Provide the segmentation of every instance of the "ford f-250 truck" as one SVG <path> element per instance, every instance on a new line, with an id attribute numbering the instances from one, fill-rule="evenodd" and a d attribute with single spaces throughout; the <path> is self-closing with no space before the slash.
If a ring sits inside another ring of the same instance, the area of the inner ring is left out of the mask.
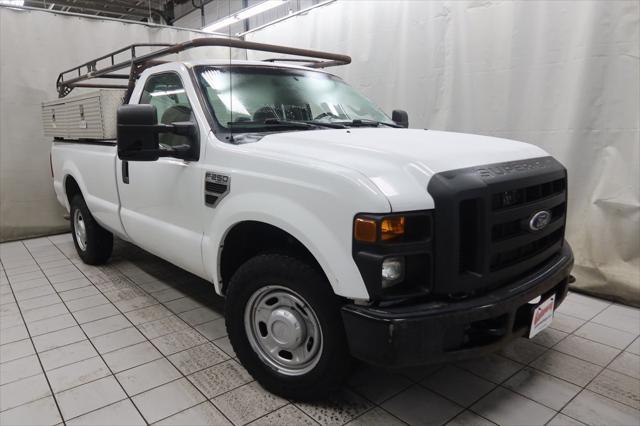
<path id="1" fill-rule="evenodd" d="M 394 111 L 393 120 L 361 94 L 322 68 L 349 63 L 348 56 L 226 39 L 208 38 L 165 47 L 118 64 L 108 54 L 103 68 L 95 60 L 60 75 L 57 83 L 62 100 L 75 87 L 97 87 L 87 79 L 126 78 L 124 104 L 117 110 L 117 141 L 58 136 L 52 146 L 52 167 L 56 197 L 69 211 L 72 233 L 79 256 L 90 265 L 108 261 L 115 235 L 213 283 L 216 293 L 225 297 L 225 315 L 229 337 L 240 362 L 268 390 L 293 399 L 319 398 L 338 386 L 348 373 L 351 357 L 381 366 L 402 367 L 476 356 L 502 347 L 517 336 L 533 337 L 550 322 L 554 310 L 566 296 L 574 256 L 564 238 L 567 199 L 567 173 L 561 164 L 535 145 L 490 137 L 408 128 L 406 112 Z M 226 46 L 311 57 L 301 66 L 275 59 L 264 61 L 232 61 L 158 62 L 156 58 L 201 46 Z M 67 107 L 80 112 L 80 125 L 66 123 L 73 129 L 90 127 L 90 111 L 69 101 Z M 55 119 L 64 128 L 64 105 Z M 128 65 L 130 74 L 113 74 Z"/>

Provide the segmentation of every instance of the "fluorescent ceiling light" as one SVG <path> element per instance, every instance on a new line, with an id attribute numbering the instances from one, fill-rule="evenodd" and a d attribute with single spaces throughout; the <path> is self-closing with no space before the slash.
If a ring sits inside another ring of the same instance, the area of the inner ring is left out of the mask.
<path id="1" fill-rule="evenodd" d="M 212 32 L 222 28 L 224 28 L 241 21 L 287 3 L 290 0 L 267 0 L 252 6 L 244 9 L 234 14 L 217 21 L 210 25 L 203 28 L 203 31 L 208 31 Z"/>
<path id="2" fill-rule="evenodd" d="M 24 6 L 24 0 L 0 0 L 0 5 L 19 6 Z"/>

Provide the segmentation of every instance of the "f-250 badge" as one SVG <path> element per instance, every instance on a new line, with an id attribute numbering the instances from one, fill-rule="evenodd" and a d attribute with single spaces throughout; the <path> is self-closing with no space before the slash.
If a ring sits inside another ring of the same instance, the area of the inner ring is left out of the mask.
<path id="1" fill-rule="evenodd" d="M 206 172 L 205 177 L 204 200 L 206 205 L 210 207 L 216 207 L 221 200 L 230 192 L 230 177 L 226 175 L 220 174 L 213 172 Z"/>

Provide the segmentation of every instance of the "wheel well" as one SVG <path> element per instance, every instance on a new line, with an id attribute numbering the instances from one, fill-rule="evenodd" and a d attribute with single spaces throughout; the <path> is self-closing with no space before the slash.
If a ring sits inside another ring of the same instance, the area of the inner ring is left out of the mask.
<path id="1" fill-rule="evenodd" d="M 65 180 L 65 192 L 70 205 L 71 201 L 76 194 L 78 194 L 82 195 L 81 189 L 75 179 L 71 176 L 67 176 Z"/>
<path id="2" fill-rule="evenodd" d="M 235 271 L 245 262 L 256 255 L 267 252 L 279 252 L 288 254 L 307 261 L 323 273 L 322 269 L 314 257 L 304 245 L 289 233 L 275 226 L 256 221 L 245 221 L 237 224 L 228 232 L 224 240 L 220 261 L 220 274 L 223 295 L 226 291 L 226 288 Z"/>

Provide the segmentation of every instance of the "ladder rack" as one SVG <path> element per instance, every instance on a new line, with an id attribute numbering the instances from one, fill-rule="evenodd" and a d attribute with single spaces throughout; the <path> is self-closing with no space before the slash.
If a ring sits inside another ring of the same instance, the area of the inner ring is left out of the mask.
<path id="1" fill-rule="evenodd" d="M 67 96 L 76 87 L 118 89 L 126 89 L 124 103 L 128 102 L 138 77 L 144 69 L 162 62 L 156 59 L 198 47 L 225 47 L 268 52 L 312 58 L 321 60 L 285 59 L 286 61 L 307 62 L 307 66 L 313 68 L 323 68 L 348 64 L 352 61 L 349 56 L 326 52 L 275 45 L 247 41 L 236 39 L 213 37 L 202 37 L 181 43 L 173 44 L 152 43 L 134 44 L 117 50 L 60 73 L 56 83 L 59 98 Z M 88 83 L 91 79 L 115 79 L 128 80 L 126 85 L 109 84 L 100 82 Z M 138 56 L 140 48 L 159 48 L 149 53 Z M 126 52 L 129 54 L 128 59 L 117 62 L 115 57 Z M 126 68 L 130 68 L 129 73 L 115 73 Z M 272 59 L 266 61 L 282 61 L 283 59 Z"/>

